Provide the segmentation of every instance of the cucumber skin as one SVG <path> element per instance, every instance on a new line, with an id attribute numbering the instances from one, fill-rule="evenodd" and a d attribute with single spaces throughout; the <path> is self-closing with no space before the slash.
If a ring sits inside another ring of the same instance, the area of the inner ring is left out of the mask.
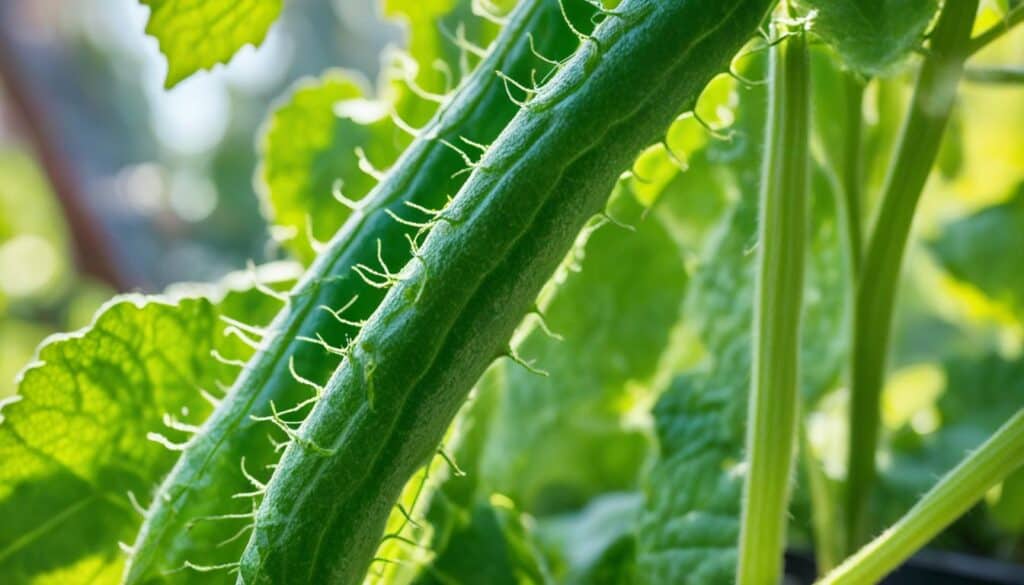
<path id="1" fill-rule="evenodd" d="M 617 179 L 644 147 L 658 140 L 679 113 L 693 105 L 707 81 L 723 70 L 769 11 L 771 0 L 628 0 L 617 7 L 624 17 L 611 17 L 561 71 L 507 127 L 445 213 L 452 221 L 437 224 L 415 260 L 406 267 L 407 278 L 394 287 L 359 335 L 351 353 L 329 382 L 327 392 L 298 432 L 329 455 L 293 442 L 284 453 L 256 516 L 256 525 L 240 564 L 238 584 L 353 584 L 362 581 L 381 538 L 387 516 L 409 476 L 429 459 L 474 382 L 498 355 L 587 220 L 601 210 Z"/>
<path id="2" fill-rule="evenodd" d="M 193 518 L 236 511 L 247 503 L 211 497 L 205 491 L 215 484 L 219 493 L 239 493 L 253 490 L 239 470 L 244 456 L 249 470 L 257 471 L 278 458 L 267 440 L 270 424 L 253 422 L 250 415 L 267 416 L 271 400 L 281 409 L 308 397 L 312 391 L 295 380 L 290 373 L 289 360 L 293 355 L 297 372 L 318 383 L 326 382 L 341 358 L 296 337 L 321 335 L 330 343 L 341 348 L 358 330 L 342 324 L 319 306 L 341 308 L 358 292 L 359 300 L 346 311 L 345 318 L 356 321 L 369 317 L 386 292 L 366 285 L 352 269 L 356 264 L 376 265 L 377 241 L 388 243 L 382 251 L 388 266 L 400 266 L 412 256 L 403 235 L 415 231 L 385 214 L 385 208 L 404 218 L 415 214 L 404 202 L 408 200 L 426 208 L 441 207 L 467 176 L 452 176 L 466 166 L 460 155 L 437 140 L 426 139 L 431 132 L 456 144 L 460 135 L 482 143 L 490 142 L 517 112 L 493 70 L 499 69 L 520 79 L 528 78 L 530 68 L 544 65 L 531 54 L 526 32 L 533 32 L 537 50 L 559 58 L 569 54 L 577 40 L 561 23 L 557 0 L 522 0 L 479 69 L 462 84 L 453 96 L 397 161 L 393 171 L 366 197 L 367 207 L 354 212 L 291 292 L 291 300 L 267 329 L 272 332 L 265 348 L 252 358 L 157 491 L 133 546 L 123 583 L 161 582 L 160 573 L 180 568 L 186 559 L 201 564 L 206 560 L 196 557 L 204 546 L 212 551 L 224 535 L 185 549 L 175 538 L 198 540 L 200 531 L 187 528 Z"/>

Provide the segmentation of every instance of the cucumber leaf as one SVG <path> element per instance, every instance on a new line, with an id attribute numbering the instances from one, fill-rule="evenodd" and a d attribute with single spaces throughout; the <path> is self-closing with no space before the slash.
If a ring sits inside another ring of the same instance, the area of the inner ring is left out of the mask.
<path id="1" fill-rule="evenodd" d="M 392 107 L 389 103 L 368 98 L 366 84 L 347 72 L 335 70 L 326 73 L 318 79 L 301 81 L 285 101 L 270 115 L 260 143 L 261 159 L 257 183 L 263 203 L 264 213 L 275 227 L 275 235 L 303 264 L 308 264 L 316 257 L 315 242 L 329 239 L 353 211 L 336 197 L 336 189 L 351 201 L 358 202 L 376 185 L 377 180 L 360 168 L 361 161 L 355 150 L 360 148 L 374 168 L 385 168 L 393 162 L 408 139 L 394 124 L 389 116 Z"/>
<path id="2" fill-rule="evenodd" d="M 0 570 L 5 582 L 14 585 L 35 583 L 96 584 L 119 582 L 125 557 L 117 543 L 131 542 L 142 520 L 131 499 L 145 505 L 155 484 L 176 460 L 176 453 L 163 444 L 186 442 L 188 433 L 170 427 L 200 424 L 212 407 L 201 391 L 217 394 L 220 385 L 230 383 L 239 368 L 212 358 L 213 350 L 230 360 L 244 359 L 253 351 L 236 337 L 227 335 L 222 315 L 250 324 L 265 324 L 279 308 L 279 302 L 249 287 L 203 296 L 126 296 L 115 298 L 99 311 L 91 325 L 80 331 L 51 337 L 39 348 L 36 360 L 21 373 L 17 394 L 4 402 L 0 414 L 0 515 Z"/>
<path id="3" fill-rule="evenodd" d="M 936 0 L 800 0 L 796 2 L 806 15 L 811 15 L 811 29 L 836 49 L 847 66 L 863 74 L 872 76 L 885 74 L 921 45 L 924 34 L 936 11 L 938 4 Z"/>
<path id="4" fill-rule="evenodd" d="M 473 14 L 471 0 L 443 0 L 420 2 L 389 0 L 382 5 L 384 16 L 408 23 L 408 51 L 388 50 L 376 89 L 351 71 L 327 70 L 319 78 L 300 81 L 268 117 L 262 133 L 256 182 L 273 235 L 297 260 L 308 265 L 316 255 L 316 242 L 329 240 L 353 212 L 336 197 L 339 193 L 353 203 L 365 197 L 412 139 L 410 134 L 427 123 L 436 112 L 439 100 L 464 78 L 479 57 L 462 52 L 451 39 L 456 33 L 468 43 L 484 46 L 496 35 L 499 26 Z M 437 190 L 452 189 L 452 185 L 438 183 Z"/>
<path id="5" fill-rule="evenodd" d="M 929 243 L 930 248 L 944 269 L 955 278 L 971 285 L 979 290 L 991 300 L 1009 310 L 1019 321 L 1024 322 L 1024 273 L 1020 269 L 1020 254 L 1007 252 L 1024 250 L 1024 184 L 1004 203 L 987 207 L 969 216 L 958 219 L 945 226 L 940 235 Z"/>
<path id="6" fill-rule="evenodd" d="M 199 70 L 209 69 L 218 64 L 227 63 L 243 46 L 261 44 L 282 10 L 284 0 L 140 0 L 152 10 L 146 28 L 146 33 L 156 38 L 169 64 L 165 84 L 168 89 Z"/>
<path id="7" fill-rule="evenodd" d="M 717 243 L 712 244 L 708 262 L 695 273 L 684 313 L 690 326 L 697 329 L 706 352 L 715 360 L 708 371 L 679 375 L 661 397 L 654 410 L 656 435 L 660 450 L 659 459 L 646 478 L 644 486 L 645 504 L 637 535 L 637 575 L 640 583 L 726 583 L 732 580 L 736 560 L 743 475 L 739 467 L 742 457 L 744 415 L 751 358 L 750 336 L 753 276 L 752 256 L 747 254 L 756 230 L 756 204 L 747 195 L 730 215 Z"/>

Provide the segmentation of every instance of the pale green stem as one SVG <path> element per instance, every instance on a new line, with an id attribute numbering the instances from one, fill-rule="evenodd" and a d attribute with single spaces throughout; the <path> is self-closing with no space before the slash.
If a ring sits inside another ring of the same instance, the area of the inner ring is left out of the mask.
<path id="1" fill-rule="evenodd" d="M 818 582 L 819 585 L 866 585 L 877 582 L 920 549 L 979 501 L 987 491 L 1024 465 L 1024 408 L 1018 412 L 979 448 L 950 472 L 895 524 Z"/>
<path id="2" fill-rule="evenodd" d="M 836 529 L 841 521 L 835 490 L 821 462 L 814 454 L 804 423 L 801 427 L 800 438 L 801 457 L 811 505 L 811 516 L 814 544 L 814 551 L 818 574 L 822 575 L 834 568 L 842 558 L 842 532 Z"/>
<path id="3" fill-rule="evenodd" d="M 969 46 L 971 28 L 979 0 L 946 1 L 932 36 L 929 51 L 920 69 L 910 107 L 884 186 L 880 211 L 867 245 L 855 299 L 851 378 L 850 443 L 846 492 L 846 550 L 850 551 L 863 542 L 867 532 L 867 504 L 875 482 L 875 457 L 878 440 L 880 413 L 880 397 L 886 365 L 893 311 L 903 255 L 917 204 L 936 157 L 953 104 Z"/>
<path id="4" fill-rule="evenodd" d="M 971 40 L 969 49 L 970 55 L 976 53 L 1007 33 L 1014 27 L 1024 21 L 1024 1 L 1009 10 L 1002 21 L 987 30 Z"/>
<path id="5" fill-rule="evenodd" d="M 745 484 L 737 577 L 739 585 L 777 585 L 781 578 L 792 470 L 797 438 L 801 299 L 803 287 L 809 148 L 809 68 L 805 34 L 797 34 L 772 49 L 768 137 L 769 145 L 762 174 L 759 240 L 759 269 L 755 307 L 753 371 L 747 435 L 748 473 Z"/>
<path id="6" fill-rule="evenodd" d="M 1014 66 L 974 67 L 968 67 L 965 71 L 965 79 L 975 83 L 1014 85 L 1019 85 L 1024 84 L 1024 66 L 1018 65 Z"/>

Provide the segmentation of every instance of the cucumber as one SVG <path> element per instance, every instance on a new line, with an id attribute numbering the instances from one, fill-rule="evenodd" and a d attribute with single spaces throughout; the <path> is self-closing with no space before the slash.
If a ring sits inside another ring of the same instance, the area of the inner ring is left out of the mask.
<path id="1" fill-rule="evenodd" d="M 493 144 L 364 327 L 279 462 L 255 516 L 255 527 L 239 564 L 239 584 L 354 584 L 362 580 L 380 542 L 388 515 L 408 477 L 428 461 L 470 389 L 491 361 L 505 353 L 510 336 L 589 218 L 601 211 L 618 177 L 644 148 L 657 141 L 681 112 L 691 109 L 710 78 L 727 70 L 731 58 L 754 33 L 773 2 L 769 0 L 624 0 L 549 83 L 536 92 Z"/>
<path id="2" fill-rule="evenodd" d="M 493 72 L 497 70 L 519 79 L 528 79 L 532 69 L 544 73 L 552 68 L 532 51 L 554 59 L 566 57 L 578 41 L 562 21 L 558 0 L 522 0 L 476 71 L 468 76 L 380 182 L 329 243 L 290 294 L 288 304 L 268 327 L 259 352 L 251 358 L 214 412 L 190 442 L 171 472 L 158 488 L 131 551 L 124 578 L 126 584 L 149 582 L 175 576 L 189 580 L 189 573 L 176 572 L 184 566 L 222 566 L 238 559 L 244 540 L 221 544 L 244 525 L 250 503 L 231 496 L 254 490 L 241 466 L 258 476 L 280 456 L 266 437 L 274 428 L 255 419 L 269 415 L 271 402 L 283 410 L 310 397 L 310 385 L 323 385 L 337 365 L 341 356 L 308 341 L 321 336 L 328 347 L 343 348 L 359 329 L 353 324 L 343 323 L 321 307 L 346 308 L 343 318 L 356 324 L 370 315 L 386 292 L 368 285 L 352 267 L 377 264 L 379 242 L 385 243 L 381 254 L 388 265 L 401 266 L 412 256 L 404 237 L 416 229 L 396 221 L 389 213 L 408 219 L 415 212 L 406 203 L 425 208 L 441 207 L 466 179 L 464 158 L 449 146 L 465 138 L 482 143 L 491 142 L 518 110 L 507 98 L 505 83 Z M 227 515 L 222 521 L 202 520 Z"/>

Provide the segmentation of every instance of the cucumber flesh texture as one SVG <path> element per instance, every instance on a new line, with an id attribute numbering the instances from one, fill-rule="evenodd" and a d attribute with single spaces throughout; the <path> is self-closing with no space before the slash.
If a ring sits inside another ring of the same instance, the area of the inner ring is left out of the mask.
<path id="1" fill-rule="evenodd" d="M 315 338 L 319 333 L 330 345 L 342 348 L 358 329 L 342 324 L 320 307 L 340 308 L 358 294 L 358 299 L 343 315 L 354 322 L 369 317 L 386 292 L 369 286 L 351 268 L 358 264 L 377 265 L 377 241 L 384 243 L 383 256 L 388 266 L 400 266 L 412 256 L 403 236 L 414 229 L 397 222 L 383 211 L 389 209 L 400 217 L 416 219 L 406 201 L 428 208 L 441 207 L 466 178 L 465 174 L 452 177 L 466 166 L 460 155 L 440 142 L 439 138 L 458 144 L 461 136 L 480 143 L 490 143 L 518 110 L 507 98 L 504 84 L 493 72 L 498 69 L 518 79 L 528 79 L 532 68 L 544 72 L 545 64 L 531 53 L 528 32 L 533 36 L 537 51 L 555 60 L 570 55 L 577 39 L 562 23 L 557 0 L 524 0 L 515 10 L 487 56 L 404 153 L 381 183 L 366 198 L 367 204 L 350 217 L 290 294 L 290 304 L 273 320 L 265 348 L 254 356 L 159 488 L 138 535 L 124 577 L 126 584 L 160 580 L 159 575 L 181 568 L 186 560 L 196 564 L 218 564 L 238 558 L 243 540 L 233 547 L 217 545 L 241 527 L 241 522 L 191 524 L 197 517 L 246 512 L 247 501 L 230 499 L 231 494 L 253 491 L 239 467 L 244 457 L 247 469 L 257 475 L 279 457 L 266 437 L 275 431 L 269 423 L 253 421 L 251 417 L 268 415 L 272 400 L 280 411 L 309 397 L 312 391 L 292 377 L 290 361 L 302 377 L 324 384 L 341 358 L 298 337 Z"/>
<path id="2" fill-rule="evenodd" d="M 288 446 L 257 513 L 255 528 L 240 564 L 238 583 L 283 585 L 303 583 L 354 584 L 362 580 L 378 545 L 391 507 L 411 474 L 429 459 L 474 382 L 503 348 L 588 219 L 602 208 L 618 177 L 644 148 L 658 139 L 680 112 L 692 107 L 708 80 L 727 69 L 730 59 L 754 32 L 772 4 L 770 0 L 693 0 L 682 2 L 626 0 L 598 31 L 507 127 L 445 213 L 451 221 L 438 223 L 414 260 L 357 337 L 350 354 L 329 382 L 326 394 L 299 430 L 304 440 Z"/>

